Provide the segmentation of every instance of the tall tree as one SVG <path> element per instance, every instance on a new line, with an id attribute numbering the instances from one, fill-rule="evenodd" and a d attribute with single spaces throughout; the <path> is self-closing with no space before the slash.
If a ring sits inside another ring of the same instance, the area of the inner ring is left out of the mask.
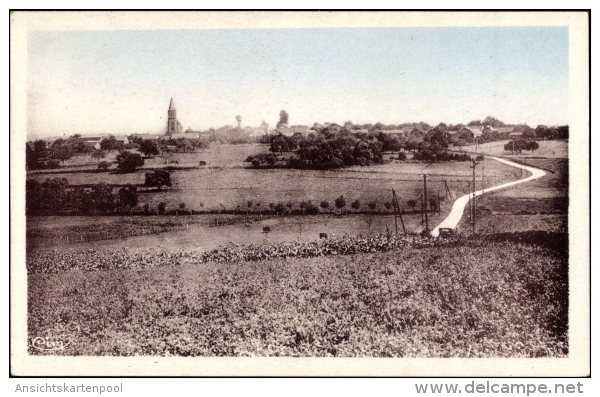
<path id="1" fill-rule="evenodd" d="M 140 150 L 144 155 L 148 157 L 156 155 L 160 154 L 159 153 L 158 145 L 155 141 L 147 139 L 142 141 L 140 145 Z"/>
<path id="2" fill-rule="evenodd" d="M 279 127 L 284 124 L 286 124 L 286 126 L 289 122 L 289 114 L 284 110 L 282 110 L 280 111 L 279 120 L 277 124 L 277 127 Z"/>
<path id="3" fill-rule="evenodd" d="M 129 207 L 130 210 L 138 204 L 138 197 L 137 188 L 131 184 L 127 184 L 119 189 L 119 199 L 122 205 Z"/>

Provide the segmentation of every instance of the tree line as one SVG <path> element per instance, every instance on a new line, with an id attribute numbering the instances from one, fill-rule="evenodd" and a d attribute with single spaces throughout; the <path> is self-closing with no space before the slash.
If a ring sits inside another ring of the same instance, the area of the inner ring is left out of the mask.
<path id="1" fill-rule="evenodd" d="M 26 180 L 26 215 L 49 215 L 65 213 L 97 214 L 117 212 L 131 212 L 133 208 L 137 206 L 139 201 L 137 186 L 130 184 L 124 185 L 115 192 L 115 186 L 102 182 L 97 183 L 88 188 L 80 186 L 71 186 L 66 178 L 49 178 L 43 182 L 31 179 Z M 160 189 L 166 186 L 171 186 L 170 172 L 163 170 L 156 170 L 146 173 L 144 186 Z"/>

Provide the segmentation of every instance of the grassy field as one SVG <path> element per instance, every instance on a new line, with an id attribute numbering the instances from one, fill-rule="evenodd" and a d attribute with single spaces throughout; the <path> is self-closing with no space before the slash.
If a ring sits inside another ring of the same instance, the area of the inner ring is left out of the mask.
<path id="1" fill-rule="evenodd" d="M 477 203 L 478 208 L 486 210 L 481 211 L 477 224 L 477 230 L 481 233 L 487 234 L 503 232 L 534 230 L 567 232 L 569 199 L 568 194 L 568 159 L 532 159 L 527 162 L 534 166 L 537 165 L 553 171 L 555 173 L 547 172 L 545 176 L 536 180 L 504 190 L 482 196 Z M 470 232 L 467 210 L 460 224 L 465 232 Z"/>
<path id="2" fill-rule="evenodd" d="M 510 151 L 504 151 L 504 145 L 509 142 L 508 140 L 504 141 L 491 142 L 482 144 L 477 147 L 474 145 L 466 146 L 459 148 L 452 148 L 455 150 L 463 150 L 471 152 L 475 152 L 477 151 L 483 154 L 494 156 L 501 156 L 512 157 L 520 159 L 535 157 L 554 159 L 568 159 L 568 141 L 537 141 L 540 148 L 532 153 L 529 151 L 524 151 L 520 154 L 516 154 L 513 156 Z"/>
<path id="3" fill-rule="evenodd" d="M 187 254 L 167 253 L 178 262 L 157 267 L 126 268 L 132 260 L 150 264 L 164 257 L 160 252 L 129 259 L 132 254 L 125 252 L 118 253 L 118 269 L 87 271 L 63 271 L 53 274 L 28 274 L 29 311 L 28 336 L 63 340 L 68 344 L 62 352 L 43 352 L 30 347 L 30 354 L 93 355 L 274 356 L 408 357 L 565 357 L 568 353 L 567 331 L 568 307 L 567 265 L 564 253 L 540 246 L 514 243 L 465 241 L 452 246 L 408 248 L 381 253 L 294 259 L 273 259 L 259 262 L 205 263 L 182 262 Z M 51 264 L 66 259 L 63 252 L 37 258 Z M 108 261 L 97 253 L 85 256 L 85 264 Z"/>
<path id="4" fill-rule="evenodd" d="M 349 202 L 359 199 L 363 205 L 370 201 L 375 201 L 381 209 L 384 203 L 391 200 L 391 189 L 395 188 L 403 207 L 408 199 L 419 199 L 422 188 L 422 174 L 427 174 L 430 193 L 437 197 L 438 190 L 446 199 L 444 181 L 448 182 L 449 188 L 455 197 L 467 192 L 467 184 L 471 179 L 471 170 L 468 162 L 429 164 L 396 162 L 370 167 L 356 167 L 335 171 L 320 171 L 281 169 L 247 169 L 239 168 L 247 155 L 265 150 L 264 145 L 214 145 L 203 153 L 177 153 L 172 156 L 209 159 L 211 166 L 197 169 L 172 171 L 173 190 L 157 193 L 145 193 L 140 196 L 140 206 L 148 203 L 153 209 L 161 202 L 165 202 L 168 209 L 173 209 L 185 202 L 187 209 L 204 210 L 245 210 L 247 201 L 252 200 L 254 206 L 260 202 L 261 210 L 267 208 L 270 203 L 291 202 L 296 210 L 301 202 L 311 200 L 317 204 L 326 199 L 332 207 L 334 199 L 343 194 Z M 29 173 L 28 178 L 44 181 L 48 178 L 65 177 L 70 185 L 91 184 L 102 182 L 120 185 L 126 184 L 143 185 L 145 177 L 145 170 L 128 174 L 100 173 Z M 492 185 L 520 178 L 520 171 L 494 161 L 486 161 L 484 175 L 477 176 L 477 184 L 481 185 L 483 176 L 485 185 Z M 162 162 L 163 158 L 155 158 L 154 162 Z M 219 168 L 211 168 L 213 164 L 219 164 Z M 198 163 L 188 159 L 190 163 Z"/>
<path id="5" fill-rule="evenodd" d="M 330 237 L 348 234 L 365 236 L 390 232 L 394 233 L 395 225 L 393 214 L 374 213 L 368 214 L 297 216 L 260 216 L 208 215 L 178 216 L 94 217 L 92 221 L 87 217 L 30 217 L 27 221 L 27 252 L 45 252 L 55 250 L 65 251 L 106 250 L 120 250 L 141 251 L 149 249 L 175 249 L 192 248 L 202 250 L 207 250 L 230 244 L 261 244 L 265 242 L 308 241 L 319 240 L 319 233 L 326 233 Z M 424 229 L 420 215 L 403 215 L 405 225 L 408 233 L 417 233 Z M 437 214 L 430 214 L 430 228 L 442 220 L 445 214 Z M 263 232 L 264 226 L 269 226 L 273 231 L 266 236 Z M 398 220 L 399 233 L 403 233 L 400 220 Z"/>

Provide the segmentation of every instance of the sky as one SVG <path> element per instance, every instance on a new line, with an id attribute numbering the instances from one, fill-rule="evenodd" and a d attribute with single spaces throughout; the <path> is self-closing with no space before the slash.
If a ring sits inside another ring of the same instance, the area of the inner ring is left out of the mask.
<path id="1" fill-rule="evenodd" d="M 210 30 L 147 30 L 37 31 L 28 35 L 27 92 L 28 137 L 105 133 L 120 134 L 165 132 L 168 103 L 172 96 L 176 106 L 178 119 L 185 129 L 202 130 L 237 124 L 236 115 L 242 115 L 242 126 L 257 126 L 264 120 L 272 126 L 276 124 L 281 110 L 288 111 L 290 125 L 336 122 L 397 124 L 423 121 L 432 125 L 464 123 L 491 115 L 507 123 L 558 125 L 568 123 L 569 56 L 567 27 L 429 27 L 421 28 L 246 29 Z"/>

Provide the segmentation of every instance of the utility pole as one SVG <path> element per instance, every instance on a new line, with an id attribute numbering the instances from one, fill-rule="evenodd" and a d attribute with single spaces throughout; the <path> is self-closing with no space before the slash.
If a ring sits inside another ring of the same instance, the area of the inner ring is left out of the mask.
<path id="1" fill-rule="evenodd" d="M 392 203 L 394 208 L 394 212 L 395 230 L 395 234 L 397 238 L 398 232 L 397 217 L 396 198 L 394 189 L 392 189 L 393 196 L 392 199 Z"/>
<path id="2" fill-rule="evenodd" d="M 437 203 L 438 211 L 438 215 L 441 215 L 441 210 L 440 193 L 438 188 L 437 195 Z"/>
<path id="3" fill-rule="evenodd" d="M 482 183 L 481 181 L 482 189 L 482 193 L 484 192 L 485 188 L 485 184 L 484 175 L 485 167 L 483 164 L 482 169 Z"/>
<path id="4" fill-rule="evenodd" d="M 422 191 L 420 196 L 421 206 L 421 224 L 425 223 L 424 222 L 424 208 L 423 197 L 423 193 Z"/>
<path id="5" fill-rule="evenodd" d="M 407 234 L 405 225 L 403 221 L 402 212 L 403 212 L 400 208 L 396 194 L 394 189 L 392 189 L 393 195 L 393 201 L 395 209 L 395 213 L 398 212 L 403 230 L 404 234 Z M 397 223 L 396 226 L 397 228 Z"/>
<path id="6" fill-rule="evenodd" d="M 469 201 L 468 199 L 469 207 L 469 221 L 472 222 L 472 212 L 471 195 L 472 191 L 471 190 L 471 183 L 469 182 L 467 182 L 468 188 Z"/>
<path id="7" fill-rule="evenodd" d="M 474 236 L 476 229 L 476 195 L 475 170 L 476 166 L 480 163 L 478 161 L 472 160 L 472 165 L 469 167 L 473 169 L 473 204 L 472 209 L 473 213 L 472 222 L 472 233 Z"/>
<path id="8" fill-rule="evenodd" d="M 423 175 L 424 179 L 424 190 L 425 210 L 425 229 L 428 234 L 429 232 L 428 213 L 428 207 L 427 188 L 427 184 L 426 179 L 427 175 L 425 174 Z"/>

